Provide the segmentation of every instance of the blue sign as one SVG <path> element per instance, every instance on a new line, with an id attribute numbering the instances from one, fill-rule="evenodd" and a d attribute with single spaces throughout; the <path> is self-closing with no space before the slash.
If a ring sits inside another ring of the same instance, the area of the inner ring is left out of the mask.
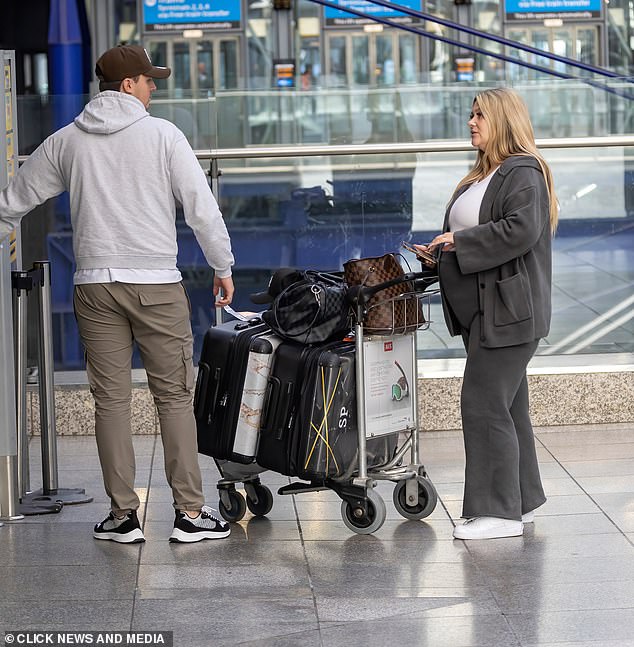
<path id="1" fill-rule="evenodd" d="M 385 18 L 397 23 L 409 23 L 421 20 L 393 9 L 389 9 L 381 5 L 374 4 L 365 0 L 330 0 L 335 3 L 343 9 L 335 9 L 331 7 L 324 7 L 324 12 L 325 24 L 329 26 L 352 25 L 370 23 L 374 17 Z M 394 4 L 413 9 L 418 11 L 422 11 L 422 0 L 397 0 Z M 365 14 L 370 18 L 363 18 L 354 14 L 349 13 L 344 10 L 345 6 Z"/>
<path id="2" fill-rule="evenodd" d="M 505 10 L 507 19 L 514 20 L 541 20 L 545 18 L 565 18 L 572 19 L 600 17 L 602 0 L 505 0 Z"/>
<path id="3" fill-rule="evenodd" d="M 198 29 L 209 30 L 240 28 L 241 12 L 241 0 L 210 0 L 195 2 L 187 0 L 143 0 L 143 18 L 144 32 L 157 32 L 182 31 L 186 29 Z"/>

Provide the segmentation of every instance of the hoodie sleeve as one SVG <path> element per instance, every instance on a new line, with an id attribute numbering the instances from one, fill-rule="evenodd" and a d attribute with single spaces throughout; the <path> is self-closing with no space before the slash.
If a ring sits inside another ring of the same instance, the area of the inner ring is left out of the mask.
<path id="1" fill-rule="evenodd" d="M 18 226 L 22 217 L 49 199 L 62 193 L 67 188 L 58 170 L 50 158 L 51 138 L 48 138 L 32 153 L 6 188 L 0 192 L 0 241 Z"/>
<path id="2" fill-rule="evenodd" d="M 219 278 L 231 277 L 231 268 L 234 263 L 229 236 L 221 213 L 202 169 L 194 153 L 186 139 L 181 135 L 174 145 L 170 160 L 172 190 L 176 199 L 182 206 L 186 223 L 192 229 L 209 265 L 213 268 Z"/>

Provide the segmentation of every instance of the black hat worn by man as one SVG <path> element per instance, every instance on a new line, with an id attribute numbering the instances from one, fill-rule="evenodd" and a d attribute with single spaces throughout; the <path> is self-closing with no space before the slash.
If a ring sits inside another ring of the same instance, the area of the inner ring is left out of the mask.
<path id="1" fill-rule="evenodd" d="M 143 75 L 153 78 L 164 79 L 170 76 L 172 70 L 168 67 L 154 66 L 146 49 L 137 45 L 120 45 L 106 51 L 96 62 L 95 73 L 100 82 L 100 91 L 111 89 L 118 90 L 121 82 L 126 78 L 133 78 L 139 75 Z"/>

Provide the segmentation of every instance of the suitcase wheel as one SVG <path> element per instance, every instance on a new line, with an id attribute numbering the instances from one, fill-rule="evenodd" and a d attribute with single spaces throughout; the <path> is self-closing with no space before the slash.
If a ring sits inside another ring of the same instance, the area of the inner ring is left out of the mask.
<path id="1" fill-rule="evenodd" d="M 341 509 L 342 518 L 346 526 L 351 530 L 359 534 L 371 534 L 380 528 L 384 523 L 386 516 L 386 506 L 381 496 L 372 488 L 368 488 L 367 493 L 366 510 L 361 502 L 355 503 L 349 500 L 342 500 Z"/>
<path id="2" fill-rule="evenodd" d="M 435 509 L 437 502 L 437 493 L 432 483 L 425 477 L 420 476 L 417 478 L 418 486 L 417 497 L 415 493 L 408 498 L 407 489 L 407 482 L 404 480 L 398 481 L 395 486 L 393 494 L 393 501 L 396 509 L 400 515 L 407 519 L 414 520 L 420 520 L 430 515 Z"/>
<path id="3" fill-rule="evenodd" d="M 246 504 L 251 513 L 255 516 L 264 516 L 269 513 L 273 506 L 273 494 L 269 488 L 259 483 L 253 484 L 244 483 L 247 494 L 246 499 Z"/>
<path id="4" fill-rule="evenodd" d="M 231 523 L 240 521 L 244 516 L 246 512 L 247 506 L 245 499 L 234 487 L 220 489 L 219 511 L 221 515 L 226 521 Z"/>

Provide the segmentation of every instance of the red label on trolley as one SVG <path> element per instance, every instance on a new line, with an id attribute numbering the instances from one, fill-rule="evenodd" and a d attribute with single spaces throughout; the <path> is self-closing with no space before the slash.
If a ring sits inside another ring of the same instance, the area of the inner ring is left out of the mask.
<path id="1" fill-rule="evenodd" d="M 384 343 L 384 352 L 388 352 L 393 350 L 393 342 L 391 341 L 387 341 L 385 342 Z"/>

